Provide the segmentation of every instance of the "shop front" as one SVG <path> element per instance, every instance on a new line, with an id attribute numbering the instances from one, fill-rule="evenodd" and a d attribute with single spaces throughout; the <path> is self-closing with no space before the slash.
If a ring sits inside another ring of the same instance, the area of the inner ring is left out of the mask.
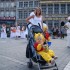
<path id="1" fill-rule="evenodd" d="M 0 25 L 5 24 L 6 25 L 6 29 L 7 37 L 10 37 L 10 29 L 11 25 L 15 25 L 15 18 L 0 18 Z"/>

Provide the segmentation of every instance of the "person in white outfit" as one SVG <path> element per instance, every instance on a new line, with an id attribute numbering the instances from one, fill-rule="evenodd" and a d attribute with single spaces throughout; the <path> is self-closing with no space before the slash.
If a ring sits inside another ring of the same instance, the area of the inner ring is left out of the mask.
<path id="1" fill-rule="evenodd" d="M 42 12 L 41 12 L 41 9 L 38 7 L 35 9 L 35 15 L 30 16 L 30 17 L 26 18 L 26 20 L 27 22 L 31 22 L 32 23 L 32 25 L 36 25 L 39 26 L 39 24 L 40 24 L 41 27 L 43 27 L 43 22 L 42 22 Z M 38 23 L 40 23 L 38 24 Z"/>
<path id="2" fill-rule="evenodd" d="M 27 27 L 23 26 L 21 32 L 21 37 L 22 39 L 26 38 L 26 28 Z"/>
<path id="3" fill-rule="evenodd" d="M 33 24 L 34 22 L 34 18 L 30 18 L 35 15 L 36 10 L 32 10 L 32 11 L 29 16 L 29 17 L 26 18 L 27 23 L 30 23 L 28 27 L 30 28 Z"/>
<path id="4" fill-rule="evenodd" d="M 68 22 L 64 25 L 67 29 L 67 47 L 69 47 L 70 49 L 70 15 L 68 18 Z"/>
<path id="5" fill-rule="evenodd" d="M 6 25 L 4 24 L 2 25 L 1 34 L 1 38 L 7 38 L 6 27 Z"/>
<path id="6" fill-rule="evenodd" d="M 16 26 L 16 38 L 19 38 L 20 36 L 20 26 Z"/>
<path id="7" fill-rule="evenodd" d="M 10 38 L 15 38 L 16 37 L 15 32 L 16 34 L 16 30 L 14 26 L 12 26 L 11 29 Z"/>

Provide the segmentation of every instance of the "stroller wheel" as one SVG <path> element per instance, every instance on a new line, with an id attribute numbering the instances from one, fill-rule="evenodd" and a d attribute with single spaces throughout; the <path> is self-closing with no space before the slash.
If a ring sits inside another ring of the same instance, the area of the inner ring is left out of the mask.
<path id="1" fill-rule="evenodd" d="M 55 66 L 56 68 L 52 70 L 58 70 L 57 64 L 55 62 Z"/>
<path id="2" fill-rule="evenodd" d="M 27 64 L 28 68 L 32 68 L 33 67 L 33 63 L 32 62 L 28 62 Z"/>

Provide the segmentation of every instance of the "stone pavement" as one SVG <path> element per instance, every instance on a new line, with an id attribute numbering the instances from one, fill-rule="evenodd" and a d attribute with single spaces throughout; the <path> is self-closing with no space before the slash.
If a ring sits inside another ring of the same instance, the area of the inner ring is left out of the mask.
<path id="1" fill-rule="evenodd" d="M 64 39 L 56 39 L 52 40 L 52 44 L 51 48 L 56 52 L 54 53 L 58 56 L 58 60 L 57 58 L 56 62 L 58 66 L 59 70 L 65 70 L 63 69 L 67 67 L 66 66 L 70 60 L 70 47 L 69 49 L 66 45 L 67 41 L 66 38 Z M 70 70 L 70 69 L 69 68 L 69 70 Z"/>
<path id="2" fill-rule="evenodd" d="M 28 60 L 25 56 L 26 49 L 27 41 L 26 39 L 21 39 L 17 40 L 13 39 L 6 38 L 8 39 L 3 40 L 5 39 L 0 39 L 0 70 L 38 70 L 37 64 L 34 64 L 34 67 L 32 69 L 28 69 L 27 66 L 27 64 Z M 67 70 L 66 68 L 69 68 L 70 63 L 69 60 L 70 62 L 70 48 L 67 48 L 66 45 L 67 40 L 65 39 L 53 39 L 51 40 L 52 42 L 52 46 L 51 44 L 50 48 L 53 49 L 56 55 L 57 57 L 58 55 L 58 59 L 56 61 L 57 65 L 59 69 L 60 70 Z M 68 69 L 69 70 L 70 70 L 70 69 Z"/>
<path id="3" fill-rule="evenodd" d="M 64 69 L 65 70 L 70 70 L 70 62 L 69 62 Z"/>

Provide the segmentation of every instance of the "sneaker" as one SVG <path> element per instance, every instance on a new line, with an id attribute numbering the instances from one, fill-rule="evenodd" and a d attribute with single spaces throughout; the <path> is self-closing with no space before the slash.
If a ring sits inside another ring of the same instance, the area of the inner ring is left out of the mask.
<path id="1" fill-rule="evenodd" d="M 52 59 L 51 62 L 52 66 L 55 62 L 54 59 Z"/>

